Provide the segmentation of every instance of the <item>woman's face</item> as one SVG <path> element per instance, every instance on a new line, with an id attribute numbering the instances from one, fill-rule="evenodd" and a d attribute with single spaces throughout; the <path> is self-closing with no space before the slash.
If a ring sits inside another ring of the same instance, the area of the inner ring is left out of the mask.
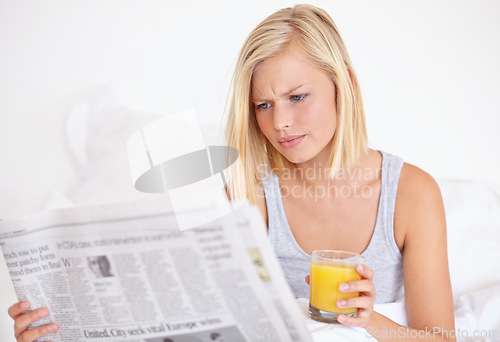
<path id="1" fill-rule="evenodd" d="M 324 166 L 329 156 L 333 137 L 336 129 L 336 96 L 334 83 L 326 72 L 318 68 L 309 61 L 305 54 L 292 49 L 264 62 L 255 70 L 252 80 L 251 94 L 257 121 L 261 131 L 275 148 L 289 161 L 298 165 L 304 163 L 318 163 Z"/>

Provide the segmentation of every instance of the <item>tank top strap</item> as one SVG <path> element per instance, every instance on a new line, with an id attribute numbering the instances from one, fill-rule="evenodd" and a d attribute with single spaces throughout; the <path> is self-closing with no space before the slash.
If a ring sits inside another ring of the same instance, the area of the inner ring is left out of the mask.
<path id="1" fill-rule="evenodd" d="M 277 199 L 278 197 L 281 198 L 281 194 L 279 190 L 279 182 L 276 174 L 270 172 L 268 175 L 264 174 L 261 175 L 261 180 L 264 192 L 265 197 L 268 216 L 268 221 L 270 218 L 270 213 L 274 214 L 279 212 L 279 207 Z"/>
<path id="2" fill-rule="evenodd" d="M 283 253 L 282 256 L 287 257 L 297 257 L 304 260 L 308 260 L 309 255 L 303 251 L 297 243 L 290 229 L 286 215 L 284 210 L 278 176 L 271 172 L 267 177 L 265 176 L 261 178 L 265 194 L 268 217 L 268 237 L 272 246 L 280 246 L 280 251 Z"/>
<path id="3" fill-rule="evenodd" d="M 380 151 L 382 155 L 381 186 L 379 204 L 376 223 L 372 238 L 369 245 L 362 254 L 366 256 L 378 254 L 389 246 L 391 253 L 396 259 L 400 259 L 402 256 L 395 241 L 394 228 L 394 219 L 396 196 L 401 170 L 404 163 L 403 159 L 388 153 Z"/>

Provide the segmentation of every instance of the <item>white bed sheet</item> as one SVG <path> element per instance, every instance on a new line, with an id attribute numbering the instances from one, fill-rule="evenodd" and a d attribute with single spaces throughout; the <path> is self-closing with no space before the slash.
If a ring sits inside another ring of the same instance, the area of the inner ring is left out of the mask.
<path id="1" fill-rule="evenodd" d="M 454 333 L 458 342 L 495 342 L 500 341 L 500 285 L 472 292 L 459 296 L 455 303 L 455 329 Z M 300 297 L 297 302 L 304 316 L 308 328 L 312 335 L 315 342 L 327 342 L 342 341 L 349 342 L 376 341 L 376 339 L 370 336 L 367 330 L 360 328 L 354 328 L 345 326 L 338 324 L 328 324 L 315 321 L 308 317 L 308 300 Z M 374 310 L 401 325 L 408 326 L 407 322 L 406 311 L 404 302 L 395 302 L 397 303 L 379 304 L 375 305 Z"/>
<path id="2" fill-rule="evenodd" d="M 366 329 L 354 327 L 350 327 L 339 324 L 328 324 L 315 321 L 308 317 L 308 299 L 298 297 L 297 302 L 304 316 L 308 328 L 312 335 L 315 342 L 329 342 L 340 341 L 351 342 L 376 341 L 376 339 L 371 336 Z M 405 307 L 404 302 L 395 302 L 397 303 L 383 304 L 378 304 L 373 308 L 378 312 L 391 319 L 397 323 L 403 325 L 407 326 Z"/>

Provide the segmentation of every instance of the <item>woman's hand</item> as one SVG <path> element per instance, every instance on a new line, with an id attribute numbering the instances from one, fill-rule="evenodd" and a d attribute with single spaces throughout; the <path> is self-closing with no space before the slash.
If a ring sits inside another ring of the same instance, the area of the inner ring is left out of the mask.
<path id="1" fill-rule="evenodd" d="M 359 292 L 359 297 L 355 297 L 338 300 L 336 303 L 337 307 L 345 309 L 346 308 L 358 308 L 358 312 L 356 317 L 350 317 L 341 313 L 337 318 L 337 319 L 341 324 L 358 327 L 366 327 L 370 320 L 373 310 L 375 299 L 375 287 L 373 283 L 373 271 L 365 265 L 361 265 L 357 264 L 355 268 L 356 272 L 362 276 L 362 280 L 351 281 L 339 285 L 339 291 L 343 293 Z"/>
<path id="2" fill-rule="evenodd" d="M 345 283 L 339 285 L 339 291 L 345 293 L 354 292 L 358 292 L 360 293 L 359 297 L 355 297 L 337 301 L 336 304 L 338 308 L 358 308 L 357 317 L 351 317 L 341 314 L 336 319 L 341 323 L 345 325 L 360 327 L 366 327 L 372 315 L 375 298 L 375 287 L 373 283 L 373 271 L 365 265 L 356 265 L 355 270 L 362 276 L 361 280 L 352 281 Z M 306 279 L 307 284 L 310 284 L 310 276 L 307 274 Z"/>
<path id="3" fill-rule="evenodd" d="M 31 329 L 27 329 L 29 325 L 38 320 L 48 316 L 49 312 L 47 308 L 42 308 L 28 312 L 27 311 L 30 307 L 30 303 L 25 301 L 23 302 L 19 302 L 11 306 L 8 310 L 9 315 L 14 319 L 14 332 L 17 342 L 31 342 L 45 335 L 56 332 L 59 328 L 56 323 L 52 323 L 44 325 Z"/>

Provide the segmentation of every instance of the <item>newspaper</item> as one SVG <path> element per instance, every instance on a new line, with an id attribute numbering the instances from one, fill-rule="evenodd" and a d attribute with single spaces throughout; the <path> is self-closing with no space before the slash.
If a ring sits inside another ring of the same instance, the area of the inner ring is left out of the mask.
<path id="1" fill-rule="evenodd" d="M 0 223 L 0 242 L 18 299 L 30 301 L 33 309 L 48 306 L 51 316 L 36 323 L 39 325 L 54 321 L 59 323 L 59 331 L 38 341 L 146 341 L 150 342 L 229 341 L 312 341 L 304 320 L 267 240 L 266 229 L 258 210 L 245 203 L 228 215 L 211 223 L 180 232 L 175 223 L 175 218 L 167 200 L 157 198 L 150 200 L 101 206 L 58 209 L 20 220 Z"/>

